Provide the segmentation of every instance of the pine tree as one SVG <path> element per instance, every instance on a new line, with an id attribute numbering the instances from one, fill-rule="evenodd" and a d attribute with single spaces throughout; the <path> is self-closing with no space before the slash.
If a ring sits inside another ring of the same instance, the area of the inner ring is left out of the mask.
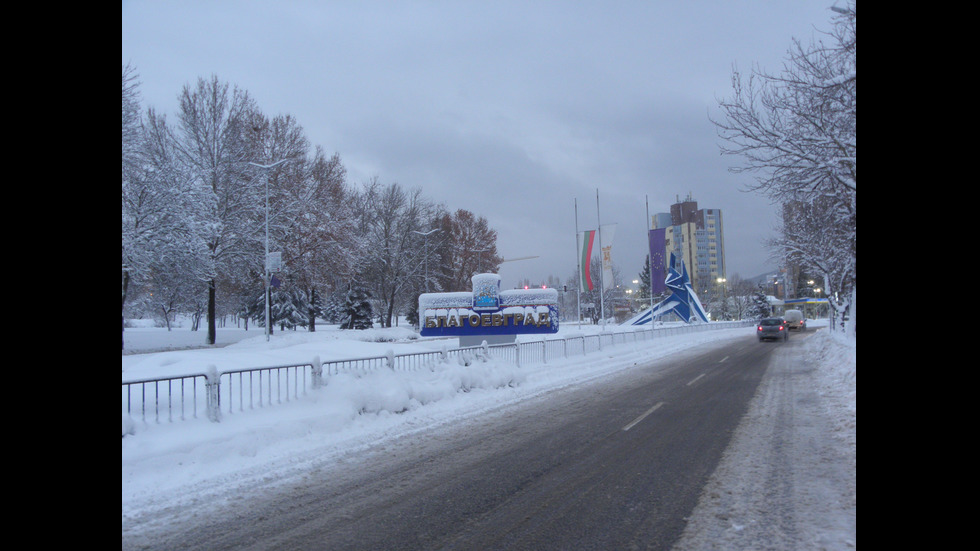
<path id="1" fill-rule="evenodd" d="M 305 294 L 294 287 L 285 287 L 279 288 L 271 287 L 269 291 L 270 295 L 269 302 L 270 333 L 274 333 L 277 324 L 281 329 L 294 329 L 299 326 L 305 326 L 308 320 L 306 313 L 309 307 L 309 303 L 306 299 Z M 247 307 L 240 310 L 241 315 L 249 315 L 259 327 L 265 327 L 265 297 L 262 291 L 253 296 Z"/>
<path id="2" fill-rule="evenodd" d="M 756 291 L 752 298 L 752 301 L 747 310 L 747 315 L 750 319 L 753 318 L 759 319 L 767 317 L 771 315 L 771 307 L 765 294 L 762 288 L 760 286 Z"/>
<path id="3" fill-rule="evenodd" d="M 643 268 L 639 274 L 639 282 L 640 287 L 638 291 L 638 297 L 639 299 L 648 301 L 650 299 L 651 285 L 651 279 L 650 258 L 648 253 Z"/>
<path id="4" fill-rule="evenodd" d="M 373 310 L 369 300 L 370 296 L 368 292 L 362 287 L 358 287 L 352 285 L 347 295 L 346 301 L 344 305 L 344 315 L 340 325 L 340 329 L 367 329 L 373 327 Z"/>
<path id="5" fill-rule="evenodd" d="M 419 320 L 419 312 L 418 308 L 419 300 L 418 301 L 419 293 L 414 293 L 414 299 L 409 303 L 406 315 L 406 321 L 410 323 L 417 331 L 420 327 Z"/>
<path id="6" fill-rule="evenodd" d="M 338 290 L 329 294 L 324 301 L 325 303 L 322 309 L 322 317 L 328 324 L 341 324 L 345 318 L 344 309 L 346 301 L 346 291 Z"/>
<path id="7" fill-rule="evenodd" d="M 278 324 L 281 329 L 294 329 L 298 326 L 305 325 L 307 321 L 306 312 L 309 306 L 304 293 L 294 287 L 272 289 L 270 303 L 270 318 L 272 325 Z"/>

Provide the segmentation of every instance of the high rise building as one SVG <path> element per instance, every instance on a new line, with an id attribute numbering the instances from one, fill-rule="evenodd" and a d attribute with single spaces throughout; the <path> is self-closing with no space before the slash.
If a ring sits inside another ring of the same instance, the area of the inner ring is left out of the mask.
<path id="1" fill-rule="evenodd" d="M 690 195 L 683 201 L 678 201 L 670 207 L 670 212 L 654 214 L 651 218 L 651 229 L 666 228 L 665 237 L 665 258 L 669 258 L 669 254 L 673 253 L 685 263 L 691 281 L 697 292 L 704 292 L 718 284 L 719 279 L 727 279 L 724 249 L 724 239 L 722 213 L 720 209 L 699 209 L 696 201 Z"/>

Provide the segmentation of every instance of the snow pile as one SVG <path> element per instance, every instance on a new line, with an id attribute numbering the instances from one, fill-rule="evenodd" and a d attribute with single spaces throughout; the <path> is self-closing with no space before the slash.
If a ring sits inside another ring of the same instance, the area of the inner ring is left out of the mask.
<path id="1" fill-rule="evenodd" d="M 822 399 L 828 414 L 835 424 L 834 429 L 836 435 L 852 446 L 856 446 L 856 344 L 854 340 L 847 339 L 842 332 L 819 331 L 806 342 L 806 354 L 821 371 L 816 375 L 817 393 Z"/>
<path id="2" fill-rule="evenodd" d="M 364 374 L 353 374 L 341 373 L 327 378 L 328 383 L 316 400 L 338 405 L 344 409 L 340 416 L 350 420 L 361 414 L 403 413 L 434 402 L 453 398 L 460 392 L 464 393 L 479 389 L 491 390 L 520 384 L 526 377 L 514 365 L 478 357 L 474 354 L 467 363 L 449 361 L 437 364 L 428 369 L 405 372 L 381 369 Z"/>
<path id="3" fill-rule="evenodd" d="M 473 304 L 473 294 L 469 292 L 455 292 L 451 293 L 424 293 L 419 296 L 419 311 L 437 309 L 460 308 L 470 308 Z"/>

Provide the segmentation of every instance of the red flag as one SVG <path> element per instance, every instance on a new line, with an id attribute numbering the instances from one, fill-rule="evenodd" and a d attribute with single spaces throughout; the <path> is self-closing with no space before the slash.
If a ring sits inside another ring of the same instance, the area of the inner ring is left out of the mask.
<path id="1" fill-rule="evenodd" d="M 583 283 L 583 291 L 586 284 L 589 291 L 593 290 L 593 284 L 591 279 L 590 268 L 592 254 L 596 231 L 594 230 L 582 231 L 582 243 L 580 267 L 581 270 L 580 277 Z"/>

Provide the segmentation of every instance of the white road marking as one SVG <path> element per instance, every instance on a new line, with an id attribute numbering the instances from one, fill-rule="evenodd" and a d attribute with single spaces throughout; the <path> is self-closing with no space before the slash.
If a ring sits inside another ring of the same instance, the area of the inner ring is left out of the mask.
<path id="1" fill-rule="evenodd" d="M 705 375 L 706 374 L 704 374 L 699 375 L 699 376 L 687 383 L 687 386 L 689 386 L 693 384 Z"/>
<path id="2" fill-rule="evenodd" d="M 623 427 L 622 431 L 627 431 L 640 422 L 649 415 L 662 406 L 665 402 L 659 402 L 637 418 L 627 425 Z"/>

